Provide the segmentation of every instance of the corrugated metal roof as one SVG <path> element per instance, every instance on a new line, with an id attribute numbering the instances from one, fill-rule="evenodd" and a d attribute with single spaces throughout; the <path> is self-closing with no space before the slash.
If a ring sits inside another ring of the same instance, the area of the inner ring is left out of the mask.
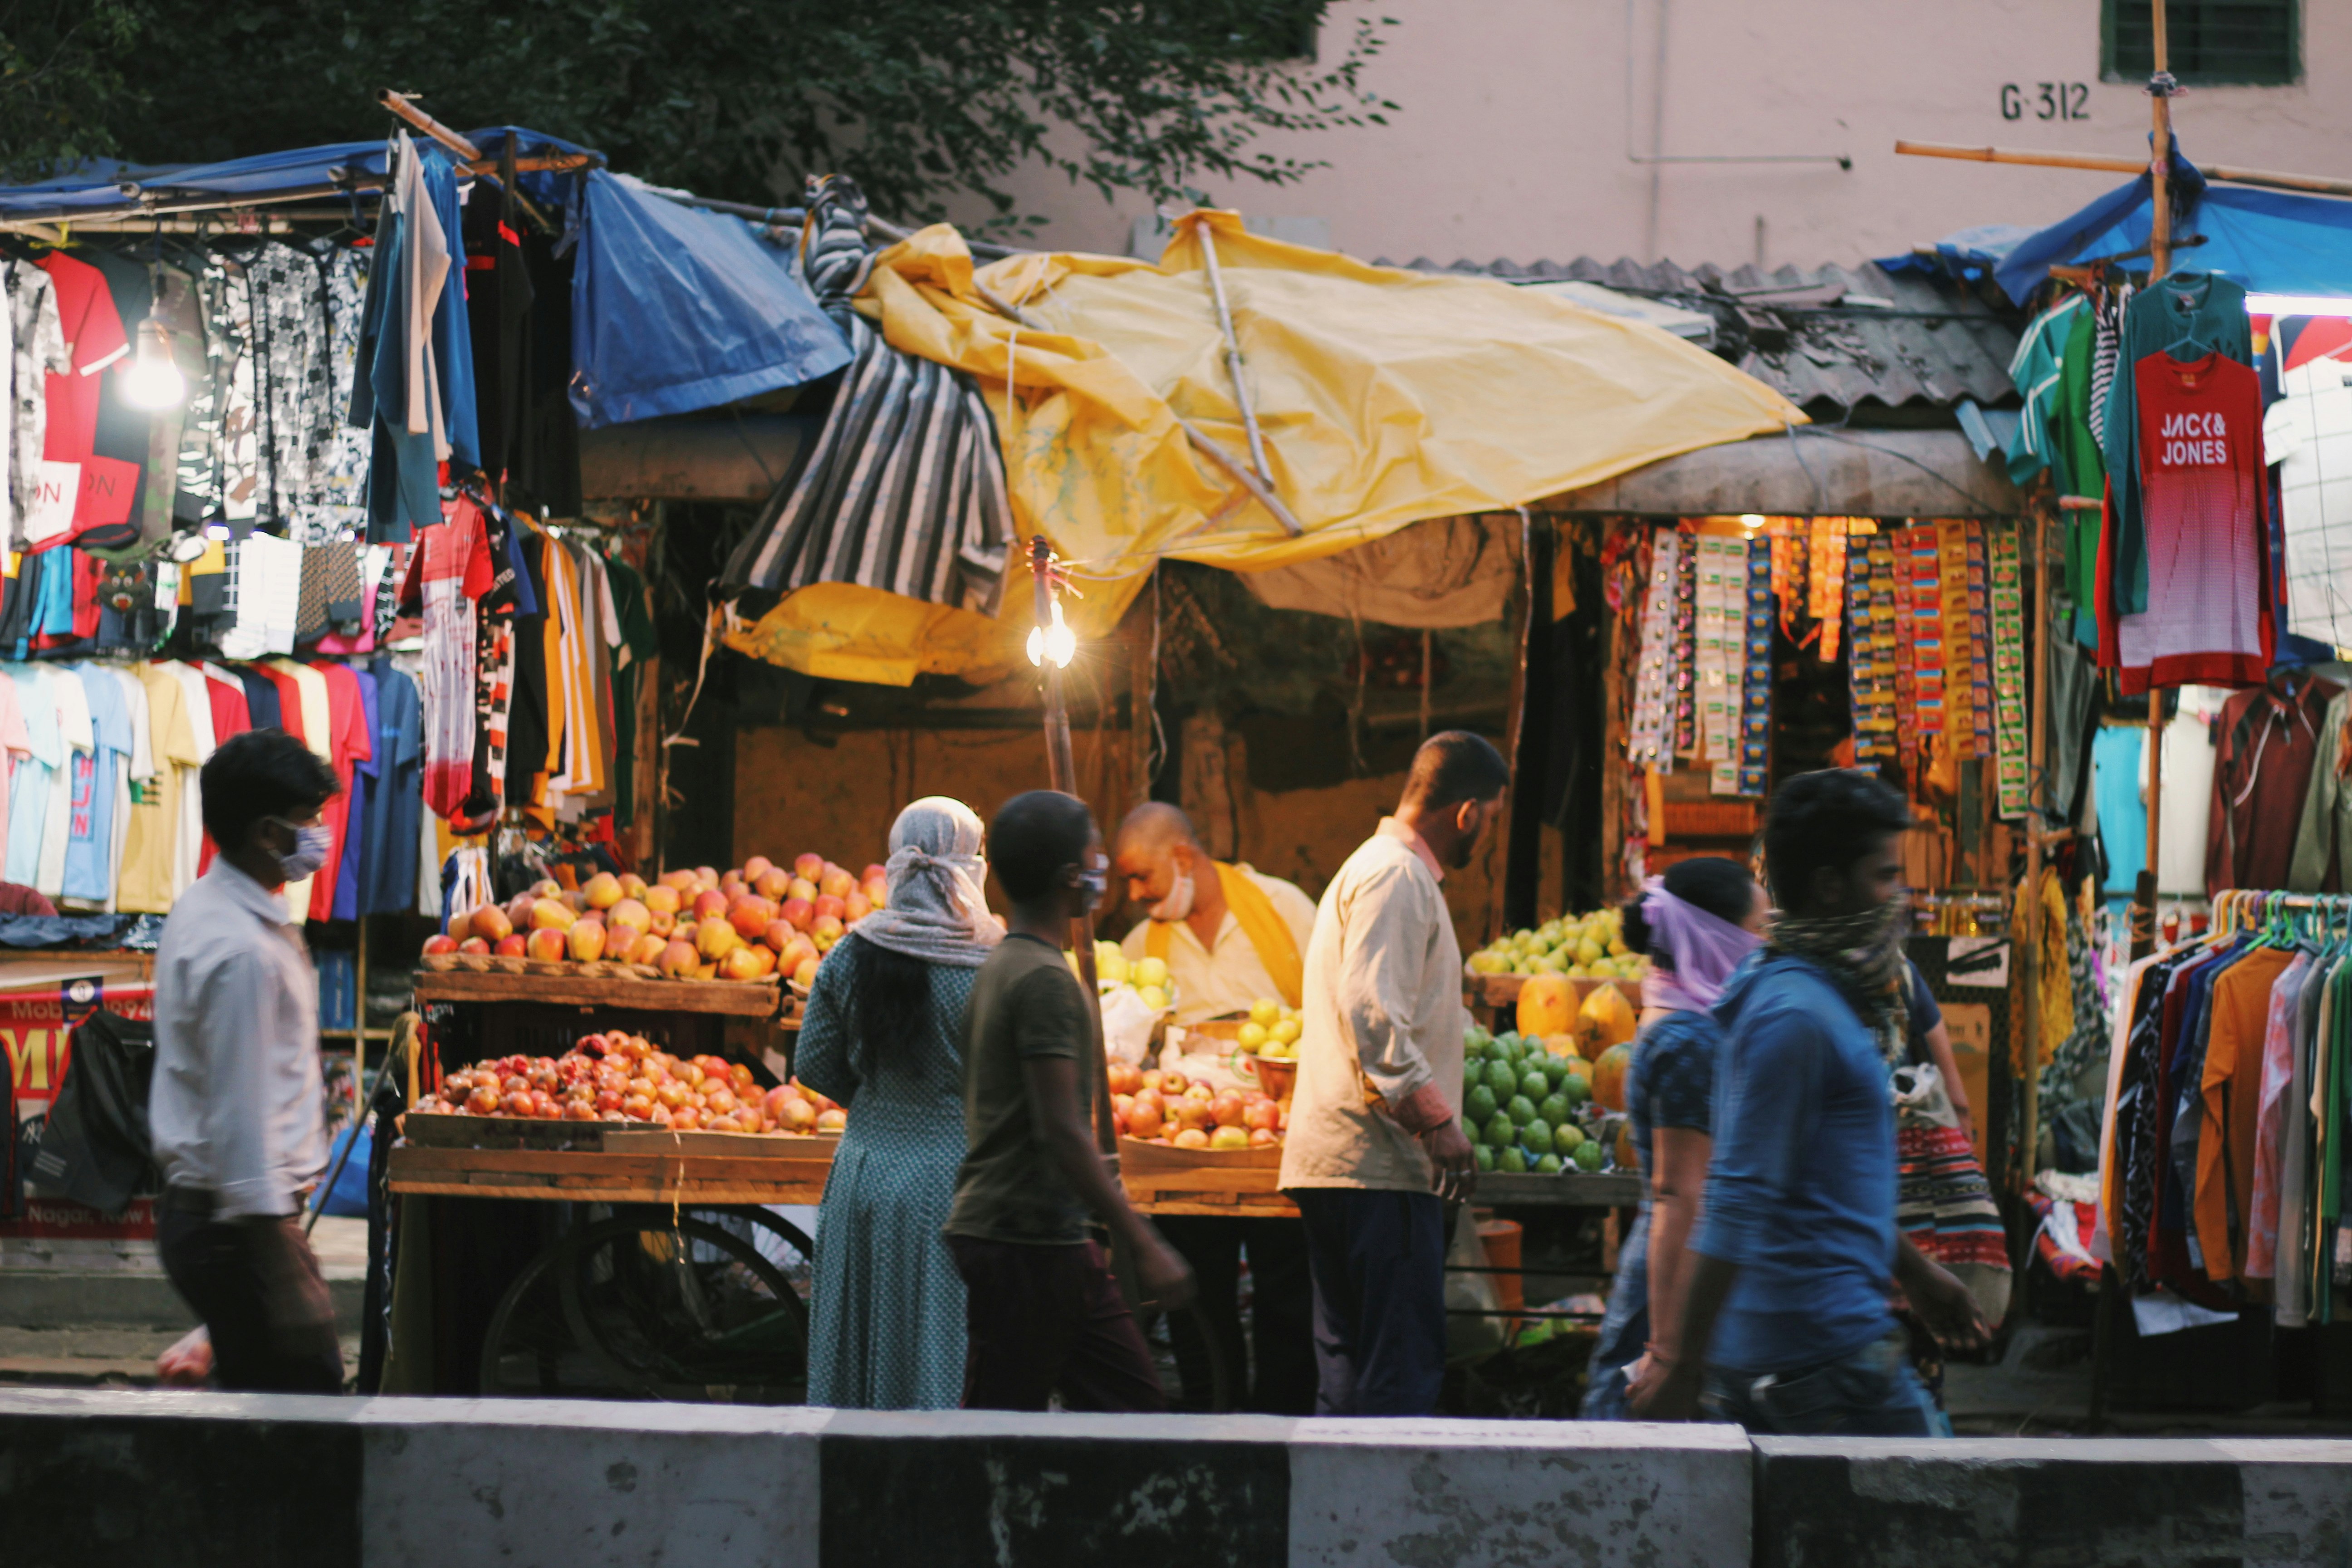
<path id="1" fill-rule="evenodd" d="M 1889 274 L 1876 266 L 1725 269 L 1709 264 L 1688 270 L 1670 261 L 1643 265 L 1625 258 L 1610 265 L 1580 257 L 1570 262 L 1458 261 L 1446 266 L 1423 258 L 1402 265 L 1416 270 L 1481 275 L 1514 281 L 1578 280 L 1657 298 L 1713 314 L 1719 324 L 1713 351 L 1814 413 L 1864 405 L 1949 406 L 1967 397 L 1991 405 L 2015 399 L 2007 370 L 2019 333 L 1974 295 L 1942 289 L 1922 277 Z"/>

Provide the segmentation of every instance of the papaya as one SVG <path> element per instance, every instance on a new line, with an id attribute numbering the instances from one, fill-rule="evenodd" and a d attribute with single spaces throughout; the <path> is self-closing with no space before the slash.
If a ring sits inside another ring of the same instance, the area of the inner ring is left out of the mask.
<path id="1" fill-rule="evenodd" d="M 1568 1033 L 1574 1016 L 1575 991 L 1573 984 L 1564 975 L 1546 973 L 1528 976 L 1518 994 L 1516 1023 L 1520 1035 L 1538 1038 Z"/>

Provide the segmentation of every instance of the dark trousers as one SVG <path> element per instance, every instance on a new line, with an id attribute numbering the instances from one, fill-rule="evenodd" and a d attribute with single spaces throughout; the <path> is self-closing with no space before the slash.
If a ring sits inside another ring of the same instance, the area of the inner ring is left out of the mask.
<path id="1" fill-rule="evenodd" d="M 1288 1192 L 1305 1221 L 1313 1285 L 1315 1351 L 1318 1368 L 1318 1415 L 1427 1415 L 1434 1412 L 1441 1393 L 1446 1348 L 1443 1273 L 1446 1227 L 1444 1205 L 1433 1193 L 1309 1187 Z"/>
<path id="2" fill-rule="evenodd" d="M 1312 1289 L 1305 1229 L 1293 1219 L 1171 1215 L 1154 1220 L 1164 1238 L 1192 1265 L 1198 1289 L 1198 1313 L 1176 1313 L 1168 1320 L 1173 1352 L 1183 1385 L 1178 1409 L 1201 1412 L 1211 1408 L 1213 1379 L 1210 1347 L 1202 1331 L 1202 1319 L 1226 1372 L 1234 1407 L 1259 1413 L 1305 1415 L 1314 1411 L 1318 1380 L 1312 1331 Z M 1240 1266 L 1245 1248 L 1253 1289 L 1253 1325 L 1246 1350 L 1239 1312 Z"/>
<path id="3" fill-rule="evenodd" d="M 1044 1411 L 1055 1392 L 1067 1410 L 1121 1413 L 1165 1411 L 1166 1401 L 1143 1338 L 1112 1277 L 1102 1248 L 1093 1242 L 1055 1246 L 1022 1245 L 950 1235 L 945 1240 L 967 1288 L 968 1352 L 962 1405 L 967 1408 Z"/>
<path id="4" fill-rule="evenodd" d="M 215 1383 L 223 1389 L 243 1392 L 340 1393 L 343 1385 L 343 1365 L 331 1296 L 297 1218 L 217 1221 L 166 1201 L 159 1205 L 158 1246 L 166 1272 L 179 1293 L 205 1322 L 212 1344 Z"/>

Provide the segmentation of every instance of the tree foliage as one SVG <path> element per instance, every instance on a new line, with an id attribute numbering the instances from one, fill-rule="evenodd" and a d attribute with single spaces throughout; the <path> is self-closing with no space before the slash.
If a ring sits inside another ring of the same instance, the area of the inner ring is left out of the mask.
<path id="1" fill-rule="evenodd" d="M 951 197 L 979 195 L 1002 227 L 1029 225 L 1005 187 L 1013 171 L 1040 162 L 1101 191 L 1198 200 L 1198 182 L 1244 175 L 1280 184 L 1318 165 L 1260 146 L 1260 133 L 1381 121 L 1391 106 L 1361 86 L 1386 23 L 1365 22 L 1307 57 L 1325 0 L 0 0 L 7 74 L 0 79 L 0 156 L 14 177 L 95 153 L 182 163 L 383 133 L 373 93 L 384 85 L 421 94 L 423 107 L 455 127 L 523 124 L 605 152 L 614 167 L 715 196 L 793 203 L 807 174 L 840 169 L 859 180 L 879 213 L 908 220 L 939 216 Z"/>

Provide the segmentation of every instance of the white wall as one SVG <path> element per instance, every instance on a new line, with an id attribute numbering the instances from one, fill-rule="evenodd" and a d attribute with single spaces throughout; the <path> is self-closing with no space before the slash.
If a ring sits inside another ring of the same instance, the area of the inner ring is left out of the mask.
<path id="1" fill-rule="evenodd" d="M 1402 106 L 1388 125 L 1269 138 L 1265 145 L 1331 163 L 1287 188 L 1243 180 L 1211 186 L 1213 198 L 1255 214 L 1324 219 L 1336 247 L 1364 258 L 1671 259 L 1735 265 L 1758 259 L 1759 216 L 1765 262 L 1804 266 L 1892 254 L 1972 224 L 2053 222 L 2127 175 L 1896 157 L 1897 137 L 2139 157 L 2146 150 L 2149 103 L 2138 87 L 2099 80 L 2099 0 L 1341 0 L 1322 29 L 1327 55 L 1340 47 L 1360 15 L 1397 17 L 1367 82 Z M 2352 3 L 2304 0 L 2303 81 L 2284 88 L 2202 88 L 2175 102 L 2181 145 L 2191 160 L 2352 178 Z M 1050 218 L 1041 238 L 1056 247 L 1123 253 L 1145 200 L 1130 195 L 1114 205 L 1042 169 L 1018 181 L 1019 209 Z M 1629 117 L 1633 151 L 1675 153 L 1845 153 L 1853 163 L 1642 166 L 1627 160 Z M 2032 100 L 2039 82 L 2079 83 L 2085 120 L 2039 120 Z M 2020 120 L 2002 118 L 2001 88 L 2021 85 L 2030 102 Z"/>

